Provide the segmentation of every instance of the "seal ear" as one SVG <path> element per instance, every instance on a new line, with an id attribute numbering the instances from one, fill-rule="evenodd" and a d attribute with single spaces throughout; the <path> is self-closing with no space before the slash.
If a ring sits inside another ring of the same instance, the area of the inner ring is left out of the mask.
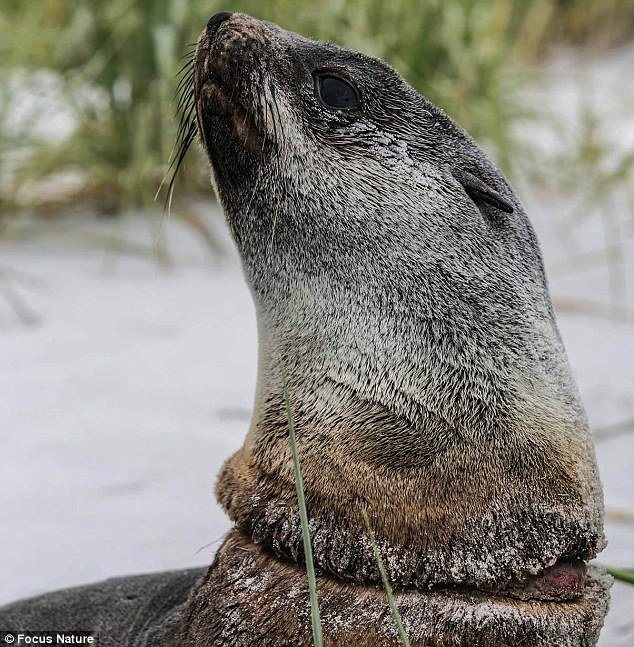
<path id="1" fill-rule="evenodd" d="M 493 206 L 506 213 L 513 213 L 513 206 L 496 191 L 486 184 L 478 177 L 467 171 L 456 168 L 452 168 L 452 174 L 457 181 L 463 186 L 466 192 L 476 203 L 481 201 Z"/>

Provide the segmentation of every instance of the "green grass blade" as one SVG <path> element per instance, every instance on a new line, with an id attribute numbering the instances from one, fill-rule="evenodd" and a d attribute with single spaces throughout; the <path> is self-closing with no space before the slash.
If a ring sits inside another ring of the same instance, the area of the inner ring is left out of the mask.
<path id="1" fill-rule="evenodd" d="M 629 569 L 609 567 L 605 567 L 608 574 L 609 574 L 617 580 L 630 584 L 634 585 L 634 569 Z"/>
<path id="2" fill-rule="evenodd" d="M 392 616 L 396 625 L 399 636 L 403 647 L 410 647 L 410 643 L 402 623 L 401 617 L 395 602 L 393 594 L 381 556 L 379 552 L 374 533 L 370 524 L 369 518 L 366 511 L 362 509 L 362 514 L 367 531 L 371 542 L 375 560 L 379 569 L 384 588 L 387 596 Z"/>
<path id="3" fill-rule="evenodd" d="M 323 647 L 323 637 L 317 595 L 317 588 L 311 543 L 308 524 L 308 519 L 298 453 L 295 431 L 288 390 L 285 370 L 282 365 L 283 390 L 288 424 L 289 436 L 292 450 L 294 471 L 296 486 L 303 542 L 310 595 L 312 632 L 314 647 Z"/>

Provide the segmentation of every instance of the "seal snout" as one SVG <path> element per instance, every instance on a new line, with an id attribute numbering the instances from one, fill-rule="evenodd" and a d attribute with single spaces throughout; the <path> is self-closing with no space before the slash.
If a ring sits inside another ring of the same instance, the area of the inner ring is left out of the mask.
<path id="1" fill-rule="evenodd" d="M 249 78 L 258 72 L 258 61 L 262 59 L 264 52 L 264 37 L 261 23 L 245 14 L 225 12 L 218 12 L 211 17 L 199 38 L 193 62 L 195 73 L 195 90 L 199 90 L 206 82 L 210 81 L 230 92 L 231 96 L 239 99 L 241 94 L 246 94 Z"/>
<path id="2" fill-rule="evenodd" d="M 199 130 L 208 154 L 226 158 L 235 149 L 241 156 L 247 152 L 259 158 L 265 149 L 264 133 L 266 117 L 264 103 L 262 63 L 265 59 L 267 45 L 263 23 L 243 13 L 218 12 L 212 16 L 199 37 L 193 61 L 193 93 Z"/>
<path id="3" fill-rule="evenodd" d="M 207 24 L 206 30 L 208 39 L 211 40 L 214 36 L 221 24 L 232 17 L 233 14 L 229 12 L 217 12 L 210 18 Z"/>

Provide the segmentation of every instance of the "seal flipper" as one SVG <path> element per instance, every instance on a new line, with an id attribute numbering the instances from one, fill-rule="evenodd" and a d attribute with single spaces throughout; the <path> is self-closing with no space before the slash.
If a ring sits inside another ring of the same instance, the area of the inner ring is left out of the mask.
<path id="1" fill-rule="evenodd" d="M 0 607 L 0 629 L 14 633 L 29 631 L 89 631 L 98 636 L 99 647 L 117 647 L 133 645 L 137 647 L 170 646 L 180 623 L 187 599 L 198 578 L 204 573 L 204 569 L 192 569 L 114 578 L 102 582 L 49 593 Z"/>
<path id="2" fill-rule="evenodd" d="M 496 191 L 489 186 L 478 177 L 467 171 L 453 167 L 452 174 L 457 181 L 463 186 L 467 194 L 476 202 L 481 201 L 493 206 L 506 213 L 513 213 L 513 206 Z"/>

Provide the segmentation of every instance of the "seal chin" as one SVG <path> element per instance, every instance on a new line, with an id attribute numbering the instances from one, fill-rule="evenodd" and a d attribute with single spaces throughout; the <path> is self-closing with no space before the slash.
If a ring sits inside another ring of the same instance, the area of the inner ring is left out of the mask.
<path id="1" fill-rule="evenodd" d="M 235 100 L 227 90 L 215 80 L 209 79 L 204 82 L 197 94 L 196 101 L 199 129 L 201 133 L 205 147 L 210 155 L 216 147 L 212 145 L 214 135 L 219 129 L 239 140 L 243 149 L 254 154 L 261 154 L 263 150 L 264 139 L 251 110 Z"/>

